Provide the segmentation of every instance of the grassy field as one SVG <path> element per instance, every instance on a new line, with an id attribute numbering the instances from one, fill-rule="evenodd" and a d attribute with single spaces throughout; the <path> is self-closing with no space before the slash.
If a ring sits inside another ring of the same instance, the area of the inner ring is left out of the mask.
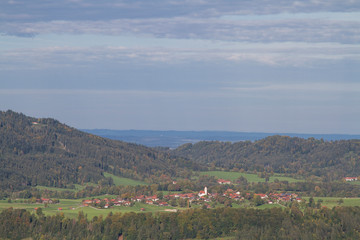
<path id="1" fill-rule="evenodd" d="M 109 177 L 113 179 L 115 185 L 117 186 L 124 185 L 130 186 L 145 185 L 149 185 L 146 182 L 135 180 L 129 178 L 119 177 L 109 173 L 104 173 L 105 178 L 106 177 Z"/>
<path id="2" fill-rule="evenodd" d="M 241 176 L 245 177 L 248 181 L 249 182 L 265 182 L 265 178 L 261 178 L 256 174 L 245 173 L 235 172 L 215 171 L 207 171 L 203 172 L 197 172 L 201 175 L 215 176 L 215 177 L 227 180 L 234 181 Z M 279 174 L 275 174 L 275 175 L 270 177 L 269 182 L 274 182 L 276 178 L 280 181 L 296 182 L 303 181 L 301 180 L 283 176 Z"/>
<path id="3" fill-rule="evenodd" d="M 22 200 L 18 200 L 11 202 L 13 203 L 8 203 L 7 201 L 3 200 L 0 201 L 0 210 L 1 210 L 12 207 L 15 209 L 25 209 L 30 211 L 31 212 L 35 211 L 35 207 L 36 208 L 42 207 L 44 214 L 49 215 L 53 215 L 61 211 L 57 209 L 61 208 L 65 210 L 63 211 L 67 211 L 73 208 L 75 208 L 75 210 L 71 210 L 73 214 L 66 214 L 70 217 L 76 217 L 79 208 L 81 203 L 81 200 L 75 200 L 61 199 L 59 204 L 48 204 L 48 208 L 44 208 L 44 204 L 33 204 L 21 203 Z"/>
<path id="4" fill-rule="evenodd" d="M 104 173 L 104 176 L 107 177 L 111 177 L 113 180 L 115 185 L 118 186 L 132 186 L 143 185 L 147 185 L 147 183 L 142 181 L 139 181 L 128 178 L 120 177 L 113 175 L 109 173 Z M 79 191 L 85 188 L 86 186 L 87 185 L 92 185 L 96 186 L 97 185 L 92 183 L 88 183 L 85 185 L 83 186 L 78 184 L 74 184 L 75 188 L 71 189 L 72 188 L 60 188 L 54 187 L 40 186 L 36 186 L 37 189 L 44 190 L 46 189 L 52 191 L 69 191 L 74 192 Z"/>
<path id="5" fill-rule="evenodd" d="M 336 206 L 360 206 L 360 198 L 347 198 L 329 197 L 314 197 L 315 202 L 317 203 L 319 199 L 323 199 L 322 206 L 325 206 L 329 208 L 332 208 Z M 339 205 L 338 202 L 341 198 L 343 201 L 343 203 Z M 302 198 L 306 200 L 307 203 L 309 201 L 309 197 Z"/>
<path id="6" fill-rule="evenodd" d="M 354 182 L 349 182 L 349 184 L 358 185 L 360 185 L 360 181 L 352 181 Z"/>
<path id="7" fill-rule="evenodd" d="M 98 209 L 91 207 L 84 207 L 81 205 L 82 199 L 73 200 L 61 199 L 59 204 L 48 204 L 48 208 L 44 208 L 44 204 L 31 204 L 21 203 L 20 200 L 9 203 L 5 200 L 0 200 L 0 211 L 12 207 L 15 209 L 25 209 L 31 212 L 35 212 L 35 208 L 41 207 L 45 215 L 54 215 L 58 213 L 63 213 L 67 217 L 72 218 L 76 218 L 81 210 L 90 220 L 95 216 L 101 216 L 99 215 L 107 216 L 110 212 L 115 213 L 119 212 L 123 213 L 130 212 L 142 212 L 140 208 L 145 208 L 145 212 L 156 212 L 165 211 L 165 209 L 173 209 L 173 207 L 164 207 L 160 206 L 137 203 L 132 207 L 119 206 L 115 206 L 111 208 L 107 209 Z M 100 196 L 98 198 L 112 197 L 108 195 Z M 63 210 L 59 210 L 60 207 Z"/>
<path id="8" fill-rule="evenodd" d="M 266 204 L 258 206 L 255 208 L 260 209 L 267 209 L 276 207 L 281 208 L 285 208 L 285 207 L 279 204 Z"/>
<path id="9" fill-rule="evenodd" d="M 25 209 L 31 212 L 35 212 L 35 208 L 41 207 L 45 215 L 53 215 L 61 213 L 70 218 L 76 218 L 81 210 L 89 218 L 87 219 L 91 219 L 95 216 L 102 216 L 106 217 L 110 212 L 115 213 L 122 212 L 120 213 L 133 212 L 137 213 L 142 212 L 140 208 L 145 208 L 145 212 L 152 212 L 150 213 L 165 211 L 165 209 L 175 209 L 169 206 L 165 207 L 140 203 L 135 203 L 134 207 L 119 206 L 115 206 L 111 208 L 107 209 L 99 209 L 91 207 L 83 207 L 81 203 L 83 199 L 78 199 L 74 200 L 70 199 L 60 199 L 60 204 L 48 204 L 48 208 L 44 208 L 44 204 L 32 204 L 22 203 L 21 199 L 10 202 L 9 204 L 6 200 L 0 200 L 0 211 L 8 208 L 12 207 L 16 209 Z M 322 206 L 327 206 L 325 207 L 332 208 L 338 206 L 339 199 L 343 199 L 343 203 L 339 206 L 360 206 L 360 198 L 348 198 L 326 197 L 314 197 L 316 204 L 319 199 L 323 200 Z M 255 208 L 262 209 L 266 209 L 276 207 L 284 207 L 277 204 L 264 204 Z M 248 206 L 249 204 L 245 203 L 239 204 L 233 203 L 233 208 L 239 208 Z M 106 197 L 111 198 L 117 197 L 113 195 L 103 195 L 101 196 L 91 197 L 94 198 L 98 198 L 102 199 Z M 193 208 L 201 208 L 201 205 L 194 205 Z M 310 197 L 303 197 L 308 202 Z M 185 209 L 177 209 L 184 210 Z"/>
<path id="10" fill-rule="evenodd" d="M 45 189 L 53 191 L 69 191 L 74 192 L 79 191 L 85 188 L 87 186 L 83 186 L 78 184 L 74 184 L 75 188 L 74 189 L 66 188 L 49 187 L 43 186 L 36 186 L 37 189 L 43 190 Z M 92 185 L 94 185 L 93 183 Z"/>

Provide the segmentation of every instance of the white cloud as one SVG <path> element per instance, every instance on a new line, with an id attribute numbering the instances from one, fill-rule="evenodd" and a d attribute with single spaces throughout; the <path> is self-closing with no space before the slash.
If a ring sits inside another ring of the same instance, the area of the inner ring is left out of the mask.
<path id="1" fill-rule="evenodd" d="M 359 45 L 348 45 L 332 43 L 322 44 L 307 44 L 295 43 L 273 44 L 264 45 L 262 44 L 246 44 L 230 43 L 223 47 L 223 42 L 214 42 L 213 44 L 207 43 L 209 48 L 171 47 L 157 47 L 153 46 L 135 47 L 114 46 L 104 47 L 74 47 L 62 46 L 46 47 L 24 48 L 5 50 L 0 51 L 0 70 L 7 70 L 32 69 L 42 69 L 77 66 L 77 67 L 86 66 L 93 64 L 110 62 L 114 64 L 128 63 L 133 61 L 139 64 L 159 63 L 168 64 L 175 64 L 189 62 L 207 62 L 228 61 L 236 63 L 255 62 L 266 65 L 281 66 L 305 66 L 310 67 L 314 64 L 347 60 L 358 62 L 360 61 L 360 49 Z"/>
<path id="2" fill-rule="evenodd" d="M 16 13 L 28 13 L 32 15 L 35 21 L 62 19 L 76 20 L 93 19 L 100 19 L 134 18 L 142 17 L 149 18 L 153 17 L 157 18 L 187 16 L 210 17 L 234 14 L 276 14 L 280 13 L 317 12 L 321 11 L 328 12 L 347 12 L 360 10 L 360 5 L 359 1 L 347 0 L 340 1 L 336 0 L 320 1 L 306 0 L 298 1 L 278 0 L 274 1 L 264 0 L 245 1 L 231 0 L 226 1 L 212 0 L 188 0 L 184 1 L 164 0 L 155 0 L 151 1 L 137 0 L 124 0 L 120 1 L 116 0 L 101 1 L 93 0 L 82 1 L 78 0 L 58 1 L 45 1 L 41 0 L 23 1 L 15 1 L 0 1 L 0 8 L 3 12 Z M 37 13 L 42 12 L 42 14 Z"/>
<path id="3" fill-rule="evenodd" d="M 21 23 L 13 22 L 5 23 L 0 26 L 0 31 L 9 35 L 32 36 L 39 34 L 48 34 L 52 33 L 65 34 L 91 34 L 112 35 L 116 36 L 129 34 L 133 34 L 142 37 L 147 35 L 160 38 L 189 39 L 203 39 L 242 42 L 286 42 L 290 41 L 297 42 L 329 42 L 352 43 L 360 43 L 360 18 L 353 21 L 312 19 L 256 20 L 230 20 L 213 18 L 207 19 L 176 17 L 178 18 L 128 19 L 122 19 L 106 21 L 57 21 L 26 23 Z"/>
<path id="4" fill-rule="evenodd" d="M 329 82 L 323 83 L 292 83 L 290 80 L 289 83 L 275 84 L 266 84 L 266 80 L 262 85 L 256 85 L 241 87 L 227 87 L 222 89 L 237 92 L 245 92 L 249 93 L 254 92 L 288 92 L 286 93 L 295 92 L 312 92 L 310 93 L 316 92 L 321 93 L 319 92 L 326 93 L 360 93 L 360 83 L 348 83 L 344 82 L 338 83 L 333 83 Z"/>

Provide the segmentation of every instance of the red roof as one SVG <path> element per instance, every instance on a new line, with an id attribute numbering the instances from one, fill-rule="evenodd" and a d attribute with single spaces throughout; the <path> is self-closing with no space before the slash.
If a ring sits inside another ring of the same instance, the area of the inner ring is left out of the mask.
<path id="1" fill-rule="evenodd" d="M 220 183 L 231 183 L 231 181 L 222 179 L 218 179 L 217 182 Z"/>

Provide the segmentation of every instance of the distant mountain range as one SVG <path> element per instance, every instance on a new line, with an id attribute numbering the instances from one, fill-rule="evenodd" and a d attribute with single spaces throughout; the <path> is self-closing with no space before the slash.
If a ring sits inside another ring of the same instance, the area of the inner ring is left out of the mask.
<path id="1" fill-rule="evenodd" d="M 83 131 L 96 135 L 107 138 L 144 145 L 150 147 L 163 147 L 176 148 L 187 143 L 196 143 L 202 141 L 214 141 L 229 142 L 250 141 L 254 141 L 275 135 L 297 137 L 307 139 L 309 138 L 322 139 L 326 141 L 347 140 L 354 139 L 360 139 L 360 135 L 332 134 L 309 134 L 287 133 L 267 133 L 245 132 L 215 131 L 167 131 L 145 130 L 121 130 L 99 129 L 83 129 Z"/>

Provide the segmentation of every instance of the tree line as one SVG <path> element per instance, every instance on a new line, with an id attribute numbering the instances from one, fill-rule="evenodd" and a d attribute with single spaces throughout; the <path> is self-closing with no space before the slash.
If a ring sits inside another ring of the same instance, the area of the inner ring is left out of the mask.
<path id="1" fill-rule="evenodd" d="M 305 139 L 295 137 L 279 136 L 272 136 L 253 142 L 248 141 L 232 143 L 215 141 L 209 142 L 204 141 L 193 144 L 185 144 L 169 152 L 174 156 L 187 158 L 198 163 L 204 164 L 214 169 L 241 170 L 247 172 L 252 171 L 281 173 L 302 176 L 316 176 L 325 178 L 329 181 L 338 180 L 344 177 L 349 176 L 357 177 L 360 171 L 360 140 L 354 140 L 329 141 L 317 140 L 313 138 Z"/>
<path id="2" fill-rule="evenodd" d="M 360 207 L 338 207 L 331 209 L 324 208 L 316 209 L 309 207 L 302 212 L 295 206 L 287 209 L 275 208 L 262 210 L 241 208 L 237 209 L 225 208 L 210 209 L 206 210 L 200 209 L 193 209 L 175 213 L 123 213 L 110 214 L 106 217 L 100 216 L 89 220 L 81 211 L 76 219 L 70 219 L 61 214 L 46 217 L 39 208 L 36 213 L 31 213 L 25 210 L 15 209 L 8 209 L 0 212 L 0 237 L 7 239 L 21 239 L 29 237 L 36 239 L 116 239 L 122 238 L 127 240 L 136 239 L 206 239 L 220 237 L 231 236 L 235 239 L 360 239 Z"/>

